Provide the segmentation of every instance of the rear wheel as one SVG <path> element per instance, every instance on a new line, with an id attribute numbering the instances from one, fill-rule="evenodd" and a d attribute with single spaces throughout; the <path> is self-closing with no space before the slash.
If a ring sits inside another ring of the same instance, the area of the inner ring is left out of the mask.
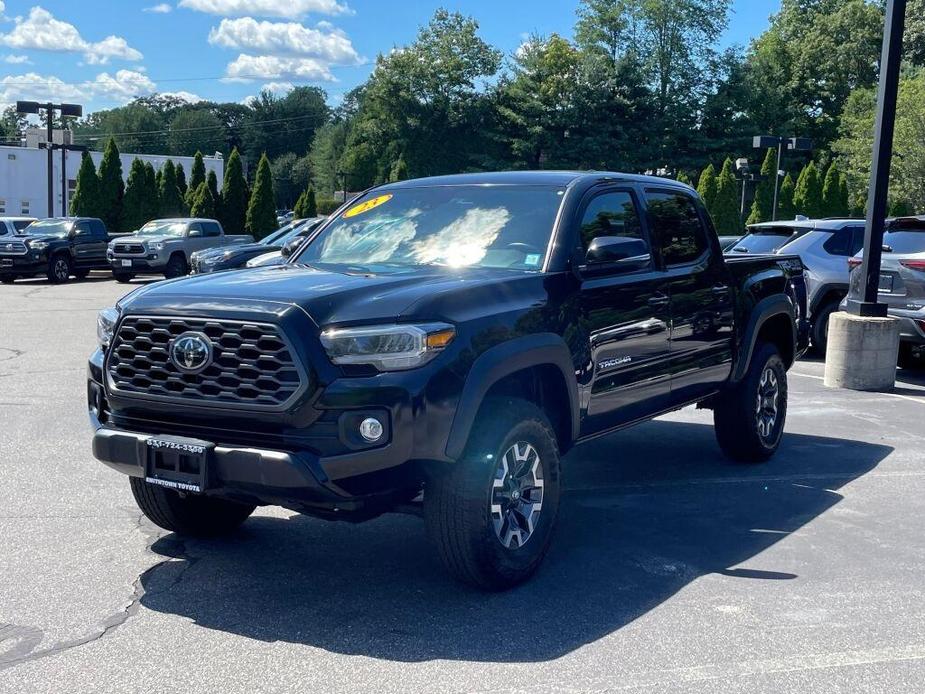
<path id="1" fill-rule="evenodd" d="M 906 342 L 901 342 L 898 359 L 898 367 L 908 370 L 918 370 L 925 369 L 925 346 L 921 346 L 920 350 L 917 351 L 913 349 L 913 344 Z"/>
<path id="2" fill-rule="evenodd" d="M 130 482 L 133 495 L 139 508 L 150 521 L 162 528 L 182 535 L 199 536 L 212 536 L 226 534 L 236 529 L 254 512 L 255 506 L 212 497 L 189 495 L 182 495 L 176 491 L 149 484 L 140 478 L 131 477 Z"/>
<path id="3" fill-rule="evenodd" d="M 822 307 L 814 316 L 811 334 L 811 339 L 813 350 L 819 355 L 824 355 L 826 351 L 829 320 L 831 315 L 838 310 L 838 303 L 832 302 Z"/>
<path id="4" fill-rule="evenodd" d="M 497 399 L 484 403 L 463 459 L 432 476 L 425 486 L 424 512 L 427 531 L 444 565 L 457 579 L 485 590 L 503 590 L 524 582 L 535 572 L 549 548 L 557 516 L 560 492 L 560 465 L 556 438 L 544 413 L 532 403 L 516 399 Z"/>
<path id="5" fill-rule="evenodd" d="M 722 450 L 731 459 L 741 462 L 764 462 L 773 456 L 779 446 L 783 434 L 787 409 L 787 375 L 785 367 L 776 347 L 766 342 L 756 346 L 748 372 L 742 380 L 722 395 L 714 410 L 714 420 L 717 439 Z"/>
<path id="6" fill-rule="evenodd" d="M 164 274 L 166 278 L 170 279 L 184 276 L 189 273 L 189 269 L 185 259 L 182 255 L 178 253 L 171 256 L 165 268 Z"/>
<path id="7" fill-rule="evenodd" d="M 49 281 L 57 284 L 64 283 L 68 281 L 73 271 L 70 257 L 63 253 L 55 254 L 49 261 L 47 273 L 47 277 Z"/>

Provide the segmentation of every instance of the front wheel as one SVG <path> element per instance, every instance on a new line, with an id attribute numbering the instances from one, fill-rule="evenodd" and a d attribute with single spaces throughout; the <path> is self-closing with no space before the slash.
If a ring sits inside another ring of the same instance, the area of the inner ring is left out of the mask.
<path id="1" fill-rule="evenodd" d="M 213 497 L 190 495 L 182 495 L 176 491 L 149 484 L 140 478 L 132 477 L 130 481 L 132 493 L 139 508 L 150 521 L 162 528 L 182 535 L 197 536 L 214 536 L 230 533 L 241 525 L 255 510 L 255 506 Z"/>
<path id="2" fill-rule="evenodd" d="M 165 277 L 168 279 L 178 278 L 186 275 L 189 273 L 189 269 L 185 259 L 181 254 L 175 254 L 170 257 L 164 271 Z"/>
<path id="3" fill-rule="evenodd" d="M 14 283 L 17 278 L 14 276 L 3 276 L 1 277 L 0 278 L 0 283 L 9 285 L 10 284 L 14 284 Z"/>
<path id="4" fill-rule="evenodd" d="M 833 302 L 828 304 L 820 309 L 813 318 L 813 323 L 811 331 L 811 341 L 813 350 L 816 354 L 821 356 L 825 355 L 827 344 L 829 320 L 832 314 L 838 310 L 838 304 Z"/>
<path id="5" fill-rule="evenodd" d="M 787 376 L 786 369 L 776 347 L 768 343 L 762 343 L 756 346 L 749 369 L 744 378 L 721 396 L 714 410 L 715 431 L 720 447 L 729 458 L 739 462 L 763 462 L 772 457 L 777 450 L 782 439 L 787 410 Z"/>
<path id="6" fill-rule="evenodd" d="M 516 399 L 498 399 L 485 402 L 475 424 L 463 459 L 434 474 L 425 484 L 424 515 L 428 534 L 447 570 L 459 580 L 484 590 L 503 590 L 524 582 L 535 572 L 549 548 L 558 512 L 560 492 L 560 463 L 556 438 L 544 413 L 532 403 Z"/>
<path id="7" fill-rule="evenodd" d="M 61 252 L 50 259 L 47 273 L 47 277 L 50 282 L 58 284 L 64 283 L 68 281 L 73 271 L 70 257 Z"/>
<path id="8" fill-rule="evenodd" d="M 925 369 L 925 346 L 921 347 L 918 351 L 914 350 L 912 344 L 907 342 L 901 342 L 898 358 L 898 366 L 903 369 L 908 370 L 918 370 Z"/>

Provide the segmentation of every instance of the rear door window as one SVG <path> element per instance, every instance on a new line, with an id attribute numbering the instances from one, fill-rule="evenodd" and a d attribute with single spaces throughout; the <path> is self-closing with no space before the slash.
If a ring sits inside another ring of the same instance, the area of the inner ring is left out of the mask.
<path id="1" fill-rule="evenodd" d="M 589 202 L 582 217 L 580 228 L 580 241 L 584 251 L 587 251 L 592 241 L 599 237 L 621 237 L 636 238 L 644 241 L 648 244 L 648 240 L 644 237 L 637 208 L 632 194 L 626 191 L 613 191 L 598 195 Z"/>
<path id="2" fill-rule="evenodd" d="M 851 253 L 852 241 L 852 231 L 848 228 L 844 228 L 839 230 L 835 230 L 822 246 L 829 255 L 842 256 L 846 257 L 854 254 Z"/>
<path id="3" fill-rule="evenodd" d="M 221 228 L 217 222 L 202 222 L 201 225 L 204 231 L 204 235 L 208 237 L 216 237 L 222 235 Z"/>
<path id="4" fill-rule="evenodd" d="M 686 264 L 696 261 L 708 248 L 707 233 L 693 199 L 681 193 L 654 191 L 646 191 L 646 201 L 652 232 L 659 245 L 666 266 L 674 266 Z"/>

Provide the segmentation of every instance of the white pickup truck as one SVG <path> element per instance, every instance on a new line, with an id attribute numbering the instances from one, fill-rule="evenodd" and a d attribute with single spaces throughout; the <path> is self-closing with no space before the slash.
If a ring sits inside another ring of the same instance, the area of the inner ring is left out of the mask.
<path id="1" fill-rule="evenodd" d="M 5 236 L 10 236 L 21 233 L 27 227 L 37 219 L 33 217 L 0 217 L 0 237 Z"/>
<path id="2" fill-rule="evenodd" d="M 226 235 L 220 223 L 213 219 L 189 218 L 151 220 L 134 234 L 118 238 L 109 244 L 107 255 L 115 279 L 121 282 L 127 282 L 137 275 L 161 274 L 168 278 L 180 277 L 189 273 L 189 260 L 192 253 L 209 248 L 254 242 L 251 235 Z"/>

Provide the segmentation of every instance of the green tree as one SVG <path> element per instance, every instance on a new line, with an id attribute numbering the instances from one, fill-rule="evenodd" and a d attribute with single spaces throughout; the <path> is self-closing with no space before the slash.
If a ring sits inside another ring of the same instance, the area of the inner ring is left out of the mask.
<path id="1" fill-rule="evenodd" d="M 199 186 L 195 194 L 190 214 L 193 217 L 212 219 L 216 217 L 216 201 L 206 181 L 199 184 Z"/>
<path id="2" fill-rule="evenodd" d="M 290 208 L 308 184 L 308 179 L 302 180 L 296 180 L 296 165 L 300 159 L 294 153 L 289 152 L 276 157 L 271 163 L 271 169 L 276 197 L 275 202 L 278 208 Z"/>
<path id="3" fill-rule="evenodd" d="M 781 184 L 778 197 L 778 219 L 785 220 L 793 220 L 796 216 L 796 209 L 794 203 L 795 183 L 789 171 L 785 176 Z"/>
<path id="4" fill-rule="evenodd" d="M 175 112 L 170 121 L 166 139 L 167 153 L 176 156 L 193 156 L 197 151 L 204 150 L 211 153 L 224 149 L 226 136 L 225 125 L 217 116 L 208 110 L 197 105 L 190 107 L 182 108 Z"/>
<path id="5" fill-rule="evenodd" d="M 797 180 L 794 193 L 794 206 L 798 214 L 802 214 L 811 218 L 821 218 L 824 213 L 822 195 L 822 183 L 818 169 L 811 160 L 801 172 Z"/>
<path id="6" fill-rule="evenodd" d="M 761 179 L 755 191 L 755 197 L 746 224 L 754 224 L 771 220 L 773 215 L 774 197 L 774 189 L 777 173 L 777 148 L 769 148 L 760 171 Z"/>
<path id="7" fill-rule="evenodd" d="M 194 160 L 191 171 L 188 187 L 184 197 L 187 207 L 191 208 L 197 191 L 201 183 L 205 182 L 206 174 L 202 153 L 197 150 L 194 156 Z"/>
<path id="8" fill-rule="evenodd" d="M 131 165 L 123 201 L 122 214 L 120 229 L 124 231 L 133 231 L 138 229 L 150 219 L 147 217 L 148 205 L 146 198 L 147 192 L 147 176 L 145 164 L 139 159 L 135 158 Z"/>
<path id="9" fill-rule="evenodd" d="M 246 222 L 249 195 L 246 181 L 244 177 L 242 161 L 236 147 L 226 163 L 223 184 L 221 192 L 221 201 L 219 205 L 220 220 L 226 232 L 232 234 L 239 234 L 244 233 Z"/>
<path id="10" fill-rule="evenodd" d="M 120 227 L 124 189 L 124 183 L 120 153 L 114 139 L 110 138 L 105 148 L 99 171 L 99 196 L 101 217 L 109 230 L 114 231 L 119 231 Z"/>
<path id="11" fill-rule="evenodd" d="M 302 219 L 306 218 L 304 212 L 306 201 L 306 196 L 307 192 L 303 191 L 299 196 L 293 208 L 293 213 L 294 219 Z"/>
<path id="12" fill-rule="evenodd" d="M 346 148 L 350 127 L 346 118 L 324 125 L 317 131 L 307 158 L 308 168 L 311 174 L 311 178 L 319 191 L 324 194 L 331 195 L 338 189 L 338 178 L 337 173 L 342 170 L 341 165 L 341 159 Z"/>
<path id="13" fill-rule="evenodd" d="M 176 168 L 172 160 L 168 159 L 165 163 L 161 170 L 162 175 L 160 182 L 159 195 L 160 211 L 159 216 L 163 218 L 182 217 L 185 213 L 185 206 L 177 185 Z"/>
<path id="14" fill-rule="evenodd" d="M 734 173 L 734 165 L 732 159 L 727 158 L 717 179 L 717 187 L 716 196 L 713 207 L 710 211 L 717 230 L 720 235 L 732 236 L 740 234 L 742 230 L 740 211 L 739 189 Z"/>
<path id="15" fill-rule="evenodd" d="M 717 191 L 717 181 L 715 168 L 711 162 L 702 172 L 698 180 L 697 191 L 707 208 L 711 211 L 716 199 Z"/>
<path id="16" fill-rule="evenodd" d="M 185 201 L 185 199 L 188 189 L 188 185 L 184 168 L 181 163 L 177 163 L 176 166 L 177 187 L 181 194 Z"/>
<path id="17" fill-rule="evenodd" d="M 822 207 L 824 216 L 829 217 L 840 217 L 848 215 L 847 205 L 842 205 L 841 183 L 842 177 L 834 160 L 832 161 L 827 168 L 824 178 L 822 196 Z"/>
<path id="18" fill-rule="evenodd" d="M 313 218 L 318 216 L 316 194 L 314 188 L 310 186 L 306 192 L 306 197 L 304 205 L 304 212 L 305 218 Z"/>
<path id="19" fill-rule="evenodd" d="M 143 205 L 143 218 L 145 222 L 149 221 L 158 217 L 160 209 L 158 178 L 157 173 L 150 162 L 145 162 L 144 167 L 145 172 Z"/>
<path id="20" fill-rule="evenodd" d="M 211 193 L 213 198 L 218 202 L 220 195 L 218 188 L 217 176 L 215 173 L 215 171 L 210 169 L 206 178 L 206 182 Z"/>
<path id="21" fill-rule="evenodd" d="M 89 152 L 83 151 L 80 166 L 76 181 L 76 188 L 70 202 L 70 214 L 74 216 L 82 216 L 95 217 L 99 216 L 101 207 L 100 200 L 100 185 L 95 165 Z"/>
<path id="22" fill-rule="evenodd" d="M 264 154 L 259 162 L 253 191 L 248 205 L 246 217 L 246 232 L 254 236 L 255 240 L 259 240 L 278 228 L 271 168 L 268 157 Z"/>

